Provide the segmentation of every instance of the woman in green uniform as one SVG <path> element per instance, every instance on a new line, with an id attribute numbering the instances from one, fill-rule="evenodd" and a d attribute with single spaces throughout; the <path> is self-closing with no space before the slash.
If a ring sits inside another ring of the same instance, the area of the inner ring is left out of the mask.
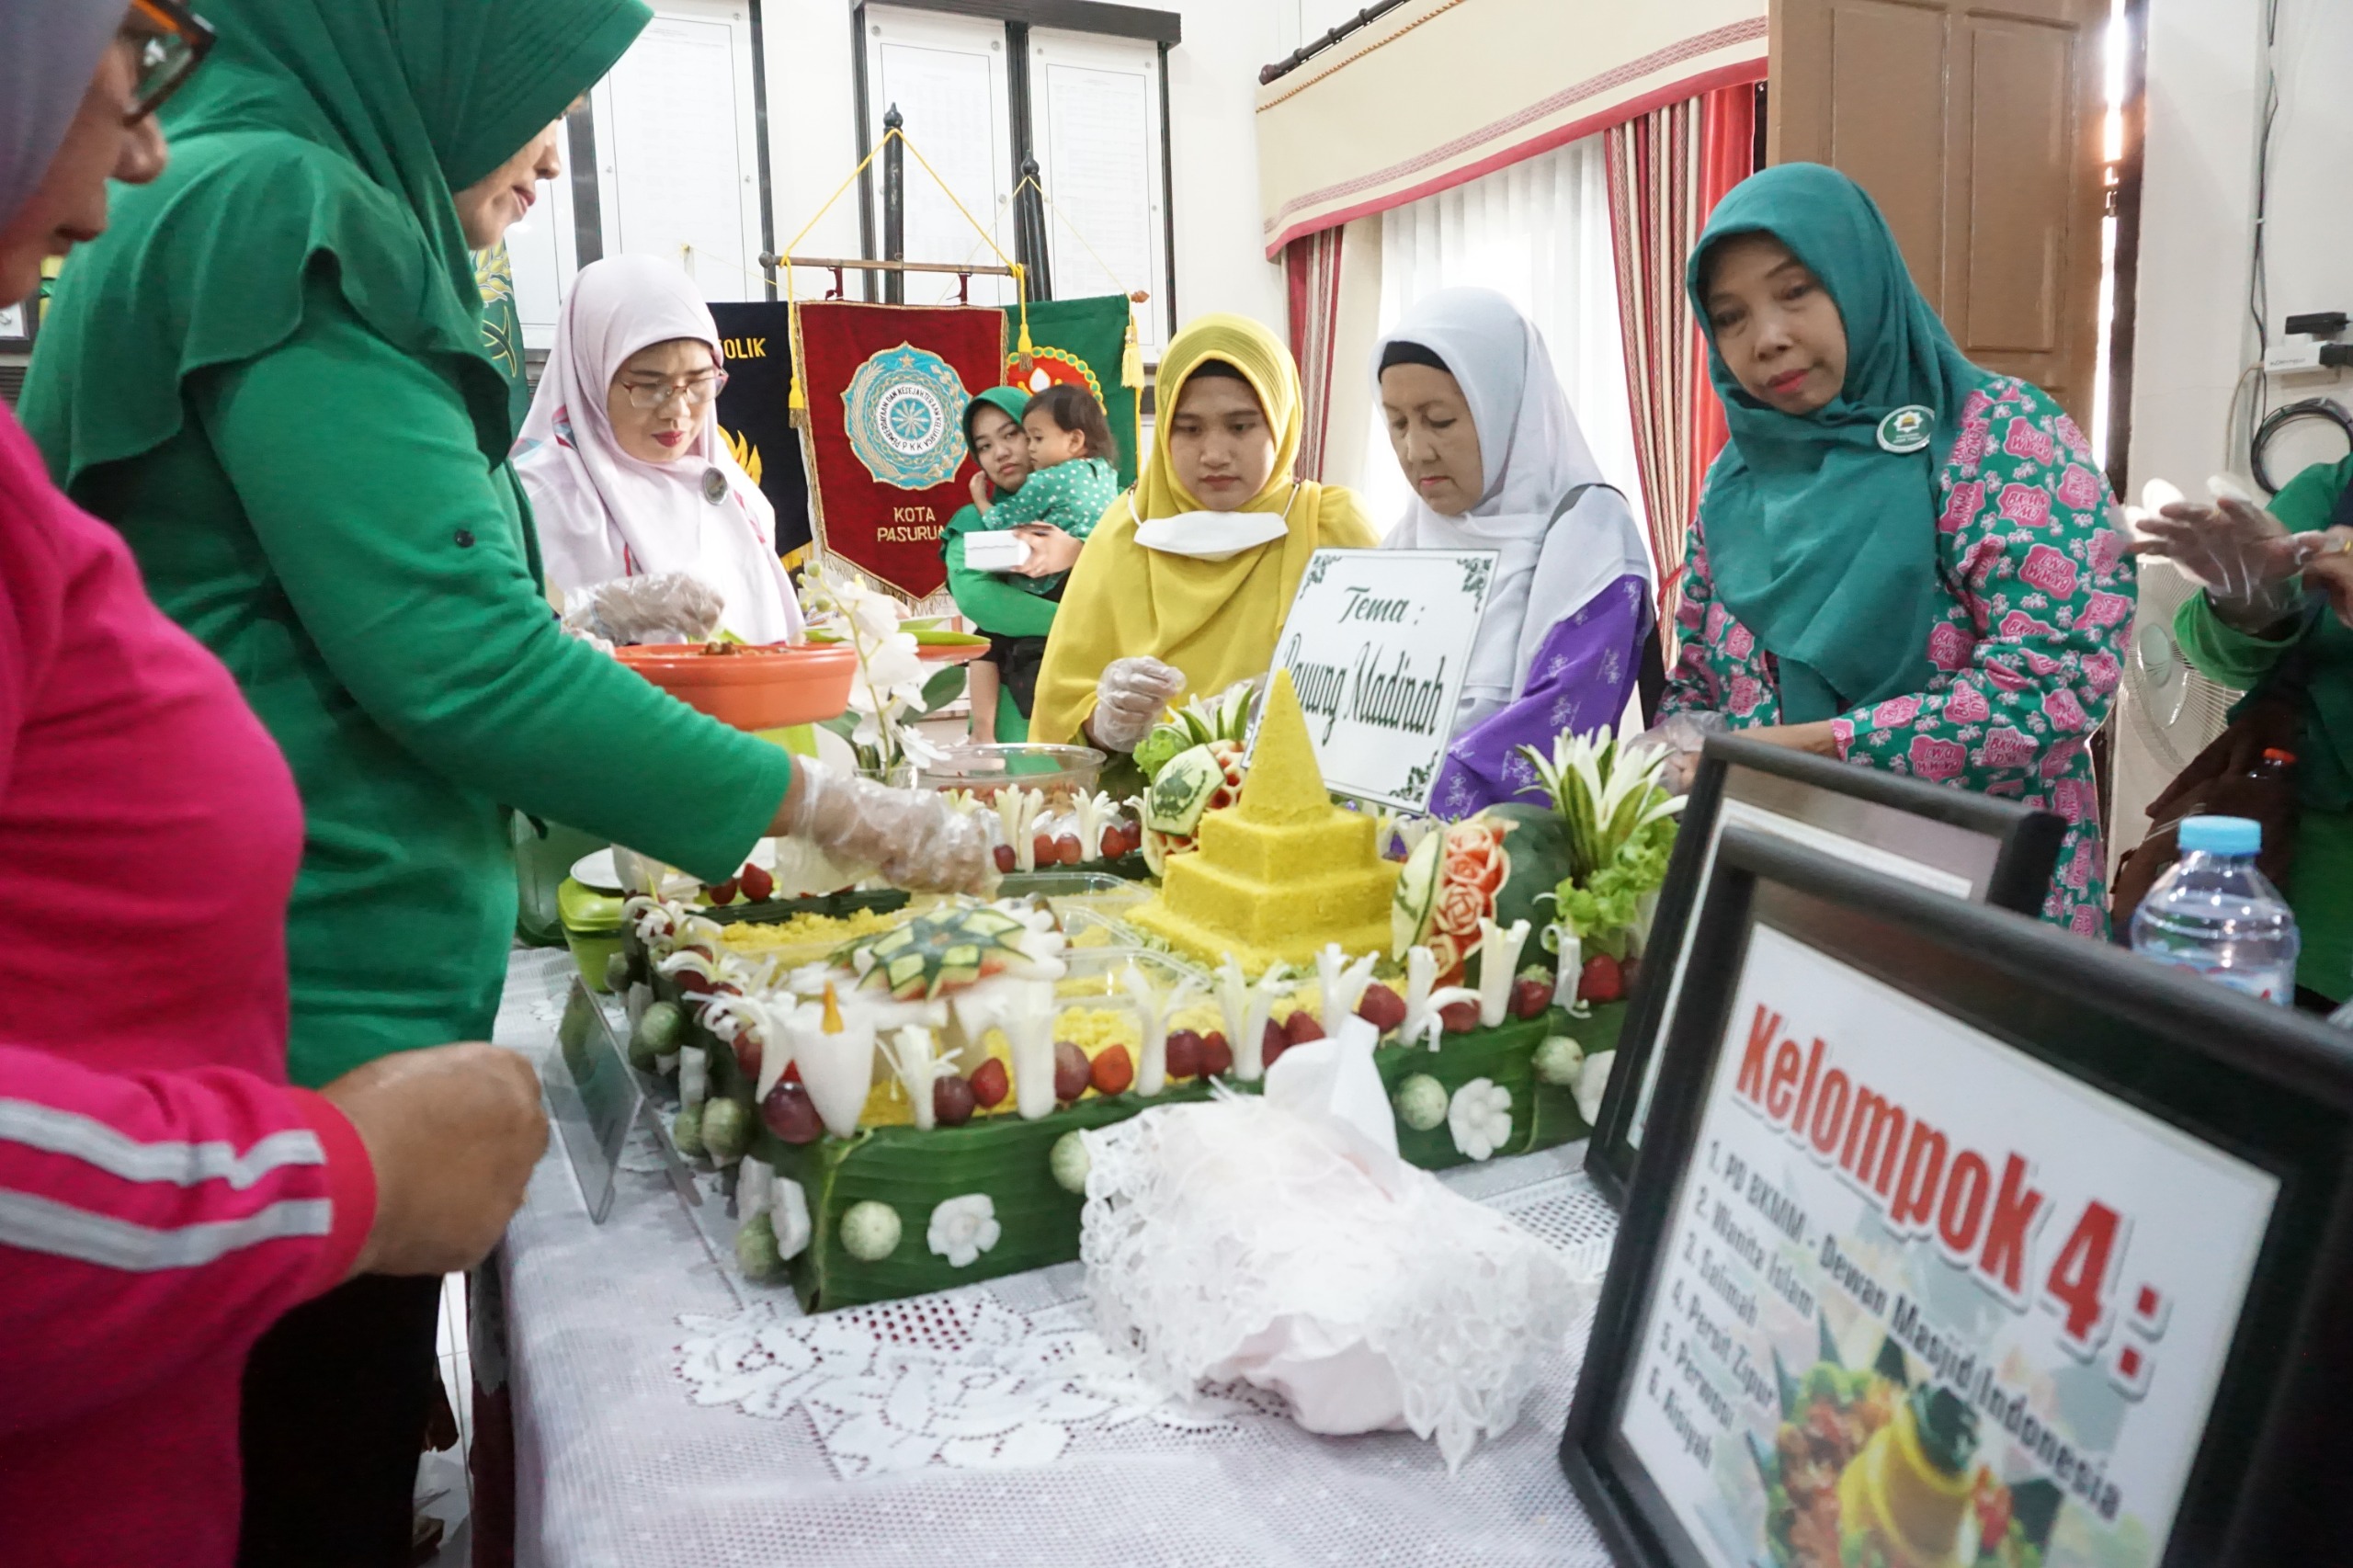
<path id="1" fill-rule="evenodd" d="M 2211 586 L 2185 603 L 2176 618 L 2175 633 L 2190 664 L 2214 681 L 2250 693 L 2248 707 L 2266 706 L 2273 720 L 2261 742 L 2293 752 L 2298 813 L 2294 858 L 2285 891 L 2302 937 L 2297 981 L 2300 1005 L 2323 1011 L 2353 997 L 2353 529 L 2347 492 L 2353 484 L 2353 459 L 2306 468 L 2277 494 L 2267 511 L 2232 500 L 2215 506 L 2177 505 L 2149 521 L 2140 552 L 2167 556 Z M 2188 798 L 2218 770 L 2250 765 L 2256 757 L 2225 757 L 2214 747 L 2151 809 L 2154 814 L 2173 800 Z"/>
<path id="2" fill-rule="evenodd" d="M 962 616 L 979 631 L 1002 638 L 1043 637 L 1051 633 L 1058 601 L 1028 591 L 1001 574 L 972 569 L 966 563 L 966 535 L 982 528 L 980 506 L 968 505 L 952 516 L 944 531 L 943 550 L 951 594 Z M 967 407 L 964 420 L 966 437 L 984 476 L 1001 495 L 1019 490 L 1031 470 L 1020 423 L 1030 395 L 1017 387 L 1000 386 L 983 390 Z M 1028 739 L 1029 719 L 1018 708 L 1009 686 L 999 686 L 992 724 L 976 713 L 972 734 L 976 741 L 1016 743 Z"/>
<path id="3" fill-rule="evenodd" d="M 292 1079 L 314 1086 L 387 1053 L 489 1035 L 517 905 L 505 808 L 570 824 L 720 881 L 766 833 L 794 833 L 911 885 L 967 886 L 984 875 L 984 846 L 941 801 L 796 767 L 782 750 L 706 720 L 561 630 L 540 591 L 538 546 L 506 457 L 513 436 L 506 380 L 486 355 L 470 250 L 489 246 L 527 208 L 553 153 L 519 158 L 620 57 L 652 16 L 641 0 L 205 0 L 220 44 L 168 117 L 176 156 L 161 180 L 120 196 L 110 232 L 76 256 L 53 302 L 22 411 L 62 486 L 129 539 L 157 601 L 224 660 L 292 763 L 306 811 L 306 852 L 290 911 Z M 437 1282 L 361 1278 L 289 1316 L 257 1348 L 246 1379 L 244 1562 L 405 1562 L 413 1479 L 434 1370 Z M 136 897 L 139 878 L 204 876 L 203 866 L 140 866 L 109 896 Z"/>

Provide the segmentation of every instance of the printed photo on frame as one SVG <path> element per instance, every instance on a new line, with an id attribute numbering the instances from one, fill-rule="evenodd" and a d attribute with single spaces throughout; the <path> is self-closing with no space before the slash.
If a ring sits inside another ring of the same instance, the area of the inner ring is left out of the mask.
<path id="1" fill-rule="evenodd" d="M 2353 1338 L 2344 1332 L 2353 1264 L 2353 1052 L 2325 1026 L 2017 915 L 1950 897 L 1767 834 L 1727 826 L 1691 940 L 1695 958 L 1725 983 L 1685 991 L 1667 1022 L 1660 1085 L 1561 1449 L 1563 1467 L 1620 1563 L 1708 1568 L 1843 1568 L 1855 1562 L 1932 1562 L 2022 1568 L 2240 1568 L 2334 1561 L 2352 1524 L 2336 1473 Z"/>

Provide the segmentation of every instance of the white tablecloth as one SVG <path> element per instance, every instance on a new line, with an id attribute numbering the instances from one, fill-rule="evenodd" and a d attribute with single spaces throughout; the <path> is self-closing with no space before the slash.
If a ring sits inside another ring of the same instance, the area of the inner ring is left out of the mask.
<path id="1" fill-rule="evenodd" d="M 1404 1434 L 1338 1439 L 1308 1436 L 1249 1390 L 1176 1407 L 1139 1383 L 1090 1330 L 1076 1264 L 911 1301 L 805 1318 L 788 1290 L 746 1285 L 727 1257 L 732 1226 L 709 1183 L 699 1210 L 681 1199 L 648 1145 L 626 1156 L 612 1215 L 594 1226 L 560 1147 L 540 1165 L 503 1253 L 517 1448 L 518 1562 L 552 1568 L 1304 1568 L 1308 1565 L 1608 1565 L 1608 1559 L 1554 1459 L 1583 1340 L 1553 1355 L 1519 1425 L 1449 1476 L 1433 1446 Z M 1558 1151 L 1453 1172 L 1449 1182 L 1588 1259 L 1608 1246 L 1616 1218 L 1578 1171 L 1576 1152 Z M 544 1057 L 572 970 L 563 953 L 517 954 L 496 1038 Z"/>

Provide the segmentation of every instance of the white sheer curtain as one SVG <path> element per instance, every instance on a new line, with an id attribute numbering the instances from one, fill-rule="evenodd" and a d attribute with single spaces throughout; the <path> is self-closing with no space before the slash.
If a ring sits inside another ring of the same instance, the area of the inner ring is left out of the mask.
<path id="1" fill-rule="evenodd" d="M 1388 332 L 1413 301 L 1444 287 L 1476 285 L 1495 289 L 1512 301 L 1541 330 L 1579 421 L 1607 479 L 1624 494 L 1639 522 L 1645 518 L 1627 382 L 1602 140 L 1596 135 L 1382 214 L 1381 333 Z M 1375 527 L 1385 533 L 1403 515 L 1411 494 L 1397 467 L 1376 396 L 1359 488 Z M 1370 379 L 1370 364 L 1354 366 L 1352 373 Z"/>

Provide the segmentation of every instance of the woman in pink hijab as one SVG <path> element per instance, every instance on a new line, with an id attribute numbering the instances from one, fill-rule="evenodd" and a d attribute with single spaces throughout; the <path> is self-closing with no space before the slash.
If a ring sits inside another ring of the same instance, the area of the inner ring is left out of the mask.
<path id="1" fill-rule="evenodd" d="M 285 1310 L 358 1273 L 437 1274 L 478 1261 L 503 1230 L 546 1138 L 531 1069 L 491 1046 L 455 1046 L 387 1059 L 311 1093 L 287 1086 L 285 905 L 301 849 L 301 810 L 284 761 L 222 666 L 153 607 L 122 540 L 57 493 L 13 415 L 0 409 L 0 899 L 17 916 L 0 961 L 0 1559 L 46 1567 L 142 1563 L 225 1568 L 234 1553 L 239 1511 L 237 1421 L 241 1370 L 252 1343 Z M 203 56 L 210 30 L 170 0 L 11 0 L 0 16 L 0 307 L 28 300 L 45 262 L 107 227 L 107 182 L 153 180 L 166 154 L 153 112 Z"/>

